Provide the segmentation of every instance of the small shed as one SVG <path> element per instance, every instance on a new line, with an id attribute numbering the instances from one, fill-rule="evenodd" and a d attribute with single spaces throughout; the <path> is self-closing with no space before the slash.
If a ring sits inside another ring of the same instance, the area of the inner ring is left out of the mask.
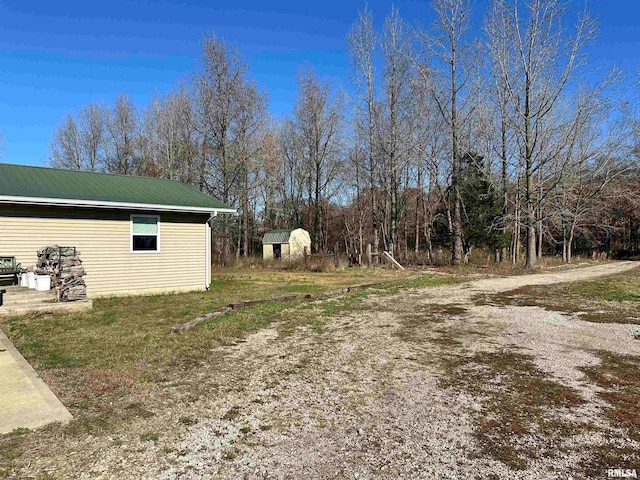
<path id="1" fill-rule="evenodd" d="M 304 257 L 305 246 L 307 253 L 310 253 L 311 243 L 309 232 L 301 228 L 296 229 L 285 229 L 273 230 L 266 233 L 263 238 L 263 258 L 267 260 L 275 259 L 294 260 Z"/>

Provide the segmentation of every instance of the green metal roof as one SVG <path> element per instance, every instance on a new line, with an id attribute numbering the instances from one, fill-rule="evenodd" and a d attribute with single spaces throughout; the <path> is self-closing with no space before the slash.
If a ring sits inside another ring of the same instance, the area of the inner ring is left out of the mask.
<path id="1" fill-rule="evenodd" d="M 226 205 L 220 201 L 193 188 L 176 181 L 147 177 L 129 176 L 18 165 L 0 163 L 0 201 L 32 204 L 49 203 L 42 200 L 49 200 L 54 204 L 93 206 L 105 208 L 142 208 L 183 211 L 236 211 L 231 207 Z"/>
<path id="2" fill-rule="evenodd" d="M 288 243 L 290 238 L 291 233 L 294 229 L 276 229 L 278 230 L 273 230 L 266 233 L 265 234 L 262 241 L 263 245 L 268 244 L 279 244 Z"/>

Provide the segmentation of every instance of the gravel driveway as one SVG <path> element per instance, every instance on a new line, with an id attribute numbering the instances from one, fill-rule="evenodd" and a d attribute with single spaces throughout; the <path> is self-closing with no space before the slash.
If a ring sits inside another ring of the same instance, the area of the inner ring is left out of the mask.
<path id="1" fill-rule="evenodd" d="M 628 325 L 591 323 L 536 307 L 502 307 L 479 304 L 473 300 L 479 293 L 495 293 L 523 286 L 585 280 L 630 270 L 638 264 L 621 262 L 554 273 L 478 280 L 462 284 L 402 291 L 392 295 L 373 295 L 353 309 L 328 319 L 319 332 L 305 326 L 285 335 L 277 322 L 240 343 L 214 351 L 212 361 L 185 373 L 185 382 L 163 386 L 156 399 L 169 407 L 146 422 L 144 427 L 161 433 L 154 443 L 127 437 L 97 440 L 89 452 L 58 459 L 62 471 L 81 478 L 244 479 L 408 478 L 508 479 L 606 478 L 606 471 L 579 474 L 590 448 L 603 444 L 605 432 L 619 435 L 626 447 L 638 450 L 640 446 L 608 423 L 601 414 L 607 404 L 597 397 L 598 387 L 587 381 L 581 368 L 599 363 L 595 350 L 640 356 L 640 341 L 634 341 Z M 495 392 L 502 392 L 501 377 L 483 377 L 485 365 L 477 364 L 478 355 L 505 352 L 530 358 L 541 382 L 573 392 L 580 399 L 569 406 L 546 410 L 550 425 L 591 425 L 595 427 L 556 438 L 553 450 L 545 450 L 539 439 L 554 440 L 537 432 L 520 435 L 524 448 L 547 453 L 530 456 L 524 465 L 513 466 L 486 452 L 477 432 L 501 407 L 495 404 Z M 496 385 L 490 387 L 473 381 L 492 378 Z M 457 371 L 458 385 L 451 384 L 452 372 Z M 640 469 L 640 465 L 611 465 Z M 191 394 L 199 387 L 200 395 Z"/>

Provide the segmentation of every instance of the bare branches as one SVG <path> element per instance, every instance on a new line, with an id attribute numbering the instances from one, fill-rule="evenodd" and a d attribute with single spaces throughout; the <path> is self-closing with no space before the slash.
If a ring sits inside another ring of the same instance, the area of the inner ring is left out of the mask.
<path id="1" fill-rule="evenodd" d="M 295 137 L 290 140 L 299 153 L 298 161 L 302 161 L 307 167 L 306 171 L 307 197 L 311 203 L 313 211 L 312 234 L 314 251 L 318 252 L 324 250 L 325 241 L 323 231 L 323 204 L 327 196 L 327 187 L 335 178 L 335 164 L 341 160 L 341 141 L 342 116 L 337 99 L 330 94 L 330 84 L 321 82 L 312 70 L 306 70 L 300 73 L 298 94 L 294 110 L 294 119 L 290 121 L 290 134 Z"/>
<path id="2" fill-rule="evenodd" d="M 490 190 L 494 197 L 486 231 L 511 238 L 511 259 L 518 261 L 521 241 L 526 241 L 529 266 L 534 264 L 537 255 L 563 241 L 567 258 L 577 238 L 598 237 L 593 224 L 600 222 L 608 236 L 614 228 L 628 233 L 637 220 L 630 205 L 638 193 L 629 187 L 625 198 L 617 198 L 612 187 L 625 184 L 640 159 L 640 123 L 630 105 L 621 113 L 614 93 L 618 72 L 596 83 L 580 74 L 587 61 L 584 48 L 595 37 L 596 23 L 585 11 L 572 26 L 566 22 L 564 0 L 492 0 L 485 20 L 483 37 L 473 36 L 471 0 L 432 0 L 435 21 L 427 28 L 411 29 L 394 6 L 379 25 L 366 5 L 347 34 L 351 79 L 338 96 L 311 68 L 300 71 L 298 95 L 291 113 L 274 119 L 268 115 L 268 95 L 251 79 L 247 62 L 237 47 L 212 33 L 203 39 L 201 68 L 184 84 L 142 109 L 124 94 L 108 107 L 93 103 L 63 121 L 52 137 L 50 162 L 60 167 L 162 177 L 182 181 L 239 208 L 239 217 L 216 222 L 219 259 L 226 261 L 233 248 L 238 256 L 258 251 L 261 232 L 269 228 L 302 226 L 311 231 L 315 252 L 336 246 L 360 253 L 368 242 L 379 252 L 379 242 L 401 256 L 412 250 L 416 260 L 424 249 L 430 262 L 434 260 L 434 250 L 452 245 L 452 263 L 464 261 L 470 244 L 483 236 L 469 230 L 470 219 L 477 218 L 469 185 Z M 605 204 L 616 204 L 630 219 L 625 225 Z M 503 259 L 510 255 L 506 247 L 495 254 Z"/>

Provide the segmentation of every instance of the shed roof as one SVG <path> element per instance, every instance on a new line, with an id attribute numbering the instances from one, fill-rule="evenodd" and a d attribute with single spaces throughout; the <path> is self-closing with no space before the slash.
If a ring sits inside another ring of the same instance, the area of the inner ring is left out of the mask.
<path id="1" fill-rule="evenodd" d="M 101 208 L 132 209 L 213 213 L 234 213 L 235 210 L 216 199 L 180 182 L 149 177 L 129 176 L 18 165 L 0 163 L 0 203 L 10 203 L 44 205 L 62 205 Z"/>
<path id="2" fill-rule="evenodd" d="M 288 243 L 290 238 L 291 232 L 293 232 L 293 229 L 279 229 L 273 230 L 268 232 L 264 235 L 262 243 L 265 244 L 279 244 Z"/>

